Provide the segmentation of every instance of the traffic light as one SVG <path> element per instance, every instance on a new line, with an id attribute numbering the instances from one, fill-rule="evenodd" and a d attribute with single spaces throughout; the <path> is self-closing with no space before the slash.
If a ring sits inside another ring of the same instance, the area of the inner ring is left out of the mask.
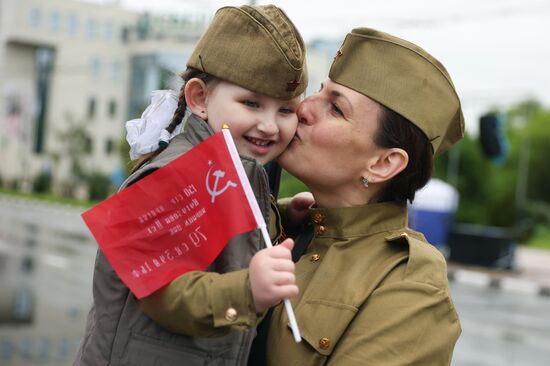
<path id="1" fill-rule="evenodd" d="M 482 150 L 487 157 L 496 163 L 499 164 L 505 161 L 508 151 L 508 145 L 504 131 L 504 117 L 500 114 L 491 112 L 480 117 L 479 123 L 479 138 Z"/>

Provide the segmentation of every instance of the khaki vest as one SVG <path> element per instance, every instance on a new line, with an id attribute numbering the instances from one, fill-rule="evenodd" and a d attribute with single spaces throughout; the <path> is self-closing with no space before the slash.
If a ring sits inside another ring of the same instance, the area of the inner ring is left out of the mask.
<path id="1" fill-rule="evenodd" d="M 208 338 L 192 337 L 173 333 L 163 329 L 139 310 L 138 302 L 112 269 L 102 252 L 98 250 L 95 266 L 93 284 L 94 303 L 88 317 L 84 339 L 81 343 L 74 365 L 127 365 L 131 366 L 148 365 L 246 365 L 251 343 L 254 336 L 255 330 L 245 332 L 233 331 L 222 337 Z M 188 119 L 183 133 L 175 137 L 164 151 L 129 177 L 122 186 L 121 190 L 140 179 L 172 161 L 214 133 L 209 125 L 192 114 Z M 263 245 L 259 231 L 238 235 L 230 241 L 208 270 L 223 273 L 238 270 L 247 267 L 251 258 Z M 269 226 L 270 198 L 267 176 L 261 165 L 252 159 L 242 158 L 242 162 L 265 220 Z"/>

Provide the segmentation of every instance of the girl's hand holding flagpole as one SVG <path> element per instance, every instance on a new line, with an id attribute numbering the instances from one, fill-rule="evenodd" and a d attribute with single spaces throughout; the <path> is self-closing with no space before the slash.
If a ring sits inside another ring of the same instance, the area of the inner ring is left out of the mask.
<path id="1" fill-rule="evenodd" d="M 267 248 L 273 247 L 268 233 L 266 227 L 266 225 L 247 178 L 236 148 L 229 130 L 229 126 L 225 125 L 221 132 L 223 132 L 230 154 L 232 158 L 250 206 L 256 219 L 258 226 L 260 229 Z M 287 313 L 294 338 L 297 343 L 301 341 L 301 336 L 293 310 L 289 299 L 285 299 L 284 302 L 285 309 Z"/>

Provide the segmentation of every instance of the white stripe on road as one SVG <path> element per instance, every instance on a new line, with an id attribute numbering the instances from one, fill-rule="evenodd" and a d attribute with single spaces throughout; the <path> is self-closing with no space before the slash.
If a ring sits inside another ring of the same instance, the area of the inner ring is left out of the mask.
<path id="1" fill-rule="evenodd" d="M 473 285 L 480 286 L 488 286 L 490 282 L 490 278 L 487 274 L 473 271 L 465 270 L 458 270 L 454 272 L 454 280 L 460 283 Z"/>
<path id="2" fill-rule="evenodd" d="M 513 292 L 532 295 L 536 295 L 539 294 L 540 289 L 539 285 L 531 281 L 521 279 L 513 278 L 503 278 L 500 283 L 500 286 L 502 290 Z"/>

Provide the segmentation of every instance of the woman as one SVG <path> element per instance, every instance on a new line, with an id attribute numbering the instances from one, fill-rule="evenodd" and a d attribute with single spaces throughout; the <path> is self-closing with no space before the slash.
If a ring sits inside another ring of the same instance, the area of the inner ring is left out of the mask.
<path id="1" fill-rule="evenodd" d="M 433 158 L 454 143 L 463 135 L 463 118 L 458 97 L 451 80 L 444 67 L 424 50 L 402 39 L 367 28 L 358 28 L 348 34 L 336 56 L 329 74 L 319 91 L 302 102 L 298 110 L 299 124 L 295 138 L 279 159 L 281 166 L 304 182 L 313 194 L 316 204 L 310 211 L 311 221 L 296 239 L 296 249 L 303 248 L 295 272 L 300 294 L 291 301 L 304 339 L 300 344 L 294 343 L 283 306 L 279 305 L 273 311 L 267 332 L 263 326 L 248 364 L 255 365 L 448 365 L 461 329 L 449 292 L 444 259 L 436 249 L 427 243 L 423 235 L 407 228 L 407 201 L 412 201 L 417 190 L 426 184 L 432 174 Z"/>

